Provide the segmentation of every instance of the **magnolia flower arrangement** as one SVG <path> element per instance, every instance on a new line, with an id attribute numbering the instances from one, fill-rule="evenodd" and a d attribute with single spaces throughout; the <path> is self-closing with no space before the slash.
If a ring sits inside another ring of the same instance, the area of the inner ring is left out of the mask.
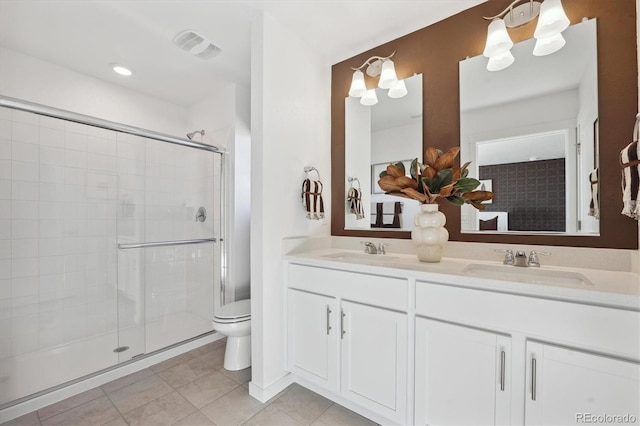
<path id="1" fill-rule="evenodd" d="M 436 203 L 439 198 L 443 198 L 455 205 L 461 206 L 467 203 L 479 210 L 484 210 L 485 206 L 481 202 L 493 199 L 494 194 L 489 191 L 473 190 L 481 184 L 477 179 L 467 177 L 469 162 L 465 163 L 462 167 L 454 167 L 454 161 L 460 150 L 459 146 L 452 148 L 446 153 L 433 147 L 428 147 L 425 153 L 426 164 L 419 163 L 417 158 L 413 160 L 410 166 L 410 177 L 406 176 L 406 171 L 403 163 L 390 164 L 385 171 L 380 173 L 378 184 L 387 194 L 413 199 L 425 204 Z"/>

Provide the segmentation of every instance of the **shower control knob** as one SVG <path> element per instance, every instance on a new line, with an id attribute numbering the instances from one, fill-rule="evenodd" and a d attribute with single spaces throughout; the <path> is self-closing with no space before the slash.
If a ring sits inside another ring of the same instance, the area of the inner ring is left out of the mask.
<path id="1" fill-rule="evenodd" d="M 200 222 L 204 222 L 206 219 L 206 210 L 205 208 L 201 206 L 198 210 L 196 214 L 195 220 Z"/>

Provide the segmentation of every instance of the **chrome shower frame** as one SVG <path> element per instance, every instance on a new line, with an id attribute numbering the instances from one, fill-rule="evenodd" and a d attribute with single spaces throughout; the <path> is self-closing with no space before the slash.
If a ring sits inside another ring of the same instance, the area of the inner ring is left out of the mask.
<path id="1" fill-rule="evenodd" d="M 220 155 L 220 177 L 221 187 L 219 211 L 220 223 L 220 234 L 217 239 L 195 240 L 172 242 L 172 245 L 192 243 L 211 242 L 217 241 L 220 245 L 220 303 L 224 305 L 228 262 L 227 246 L 228 230 L 227 221 L 229 193 L 228 182 L 230 182 L 227 164 L 229 160 L 229 154 L 224 147 L 220 147 L 140 128 L 69 111 L 43 105 L 6 96 L 0 95 L 0 106 L 12 109 L 36 114 L 123 133 L 210 152 Z M 36 393 L 0 406 L 0 410 L 7 408 L 50 392 L 121 367 L 166 350 L 171 349 L 215 332 L 211 331 L 202 335 L 135 358 L 73 380 L 69 382 Z"/>

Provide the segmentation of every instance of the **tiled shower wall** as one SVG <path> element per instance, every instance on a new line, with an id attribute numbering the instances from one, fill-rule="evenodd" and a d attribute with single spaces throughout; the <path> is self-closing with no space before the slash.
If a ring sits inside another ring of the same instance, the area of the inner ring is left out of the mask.
<path id="1" fill-rule="evenodd" d="M 0 108 L 0 343 L 1 404 L 41 389 L 25 384 L 15 360 L 35 359 L 39 364 L 48 351 L 62 352 L 82 340 L 97 338 L 103 346 L 100 364 L 75 369 L 70 378 L 63 375 L 51 384 L 41 378 L 41 384 L 51 386 L 117 363 L 143 352 L 149 352 L 210 330 L 214 299 L 214 281 L 219 275 L 219 247 L 212 244 L 144 249 L 118 250 L 116 244 L 218 237 L 220 226 L 220 194 L 212 190 L 220 175 L 219 157 L 212 153 L 10 109 Z M 203 224 L 194 220 L 199 205 L 207 208 L 208 218 Z M 114 354 L 113 349 L 124 344 L 132 346 L 130 353 Z"/>
<path id="2" fill-rule="evenodd" d="M 491 204 L 486 204 L 486 211 L 499 211 L 508 212 L 508 229 L 512 231 L 566 231 L 566 205 L 565 158 L 548 160 L 492 165 L 479 167 L 479 179 L 492 179 L 492 189 L 495 194 L 495 198 Z"/>

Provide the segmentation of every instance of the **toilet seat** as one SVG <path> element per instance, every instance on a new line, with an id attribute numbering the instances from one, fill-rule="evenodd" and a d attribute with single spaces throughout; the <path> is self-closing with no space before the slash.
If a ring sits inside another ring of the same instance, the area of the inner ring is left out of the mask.
<path id="1" fill-rule="evenodd" d="M 238 301 L 222 306 L 220 310 L 214 315 L 214 321 L 221 323 L 229 323 L 242 322 L 250 320 L 250 299 L 246 299 L 244 300 Z"/>

